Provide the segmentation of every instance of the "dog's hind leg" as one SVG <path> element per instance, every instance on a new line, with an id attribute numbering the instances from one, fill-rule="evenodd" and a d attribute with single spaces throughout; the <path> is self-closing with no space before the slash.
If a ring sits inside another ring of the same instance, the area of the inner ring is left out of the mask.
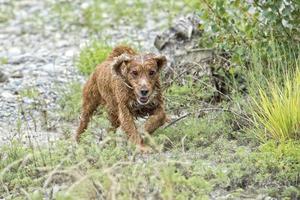
<path id="1" fill-rule="evenodd" d="M 104 104 L 104 101 L 98 91 L 96 84 L 90 79 L 86 84 L 84 87 L 83 92 L 83 96 L 82 113 L 80 119 L 80 124 L 77 130 L 76 135 L 76 140 L 78 143 L 80 139 L 80 135 L 85 131 L 92 116 L 94 112 L 100 104 Z"/>

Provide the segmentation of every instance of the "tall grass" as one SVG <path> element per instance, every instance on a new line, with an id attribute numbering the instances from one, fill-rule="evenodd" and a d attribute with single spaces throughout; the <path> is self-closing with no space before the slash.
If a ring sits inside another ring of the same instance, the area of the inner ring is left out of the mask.
<path id="1" fill-rule="evenodd" d="M 254 59 L 253 73 L 255 73 L 250 80 L 254 83 L 252 87 L 252 97 L 254 104 L 253 103 L 255 133 L 258 138 L 264 141 L 268 139 L 273 139 L 280 142 L 284 142 L 291 139 L 295 140 L 300 139 L 300 73 L 299 58 L 296 52 L 299 50 L 294 51 L 290 51 L 290 48 L 275 43 L 270 46 L 270 53 L 265 60 L 255 52 Z"/>

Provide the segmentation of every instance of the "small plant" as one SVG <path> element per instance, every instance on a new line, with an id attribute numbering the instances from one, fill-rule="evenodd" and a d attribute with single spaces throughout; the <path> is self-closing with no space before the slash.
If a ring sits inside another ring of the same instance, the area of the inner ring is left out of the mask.
<path id="1" fill-rule="evenodd" d="M 0 57 L 0 65 L 3 65 L 8 63 L 8 58 L 6 57 Z"/>
<path id="2" fill-rule="evenodd" d="M 168 87 L 165 93 L 168 109 L 172 110 L 181 109 L 191 110 L 191 111 L 195 109 L 195 107 L 199 107 L 199 102 L 204 101 L 208 101 L 212 99 L 215 91 L 215 88 L 210 85 L 209 86 L 210 81 L 208 77 L 202 77 L 201 81 L 193 82 L 190 78 L 184 85 L 180 85 L 176 83 L 174 83 Z"/>
<path id="3" fill-rule="evenodd" d="M 63 111 L 64 112 L 61 112 L 62 117 L 66 119 L 67 120 L 73 120 L 77 117 L 79 117 L 80 110 L 81 104 L 81 100 L 82 88 L 80 84 L 81 83 L 73 82 L 75 83 L 71 83 L 68 90 L 67 91 L 63 91 L 62 97 L 59 102 Z"/>
<path id="4" fill-rule="evenodd" d="M 15 17 L 14 8 L 14 3 L 12 2 L 8 2 L 6 3 L 1 3 L 0 10 L 0 25 L 1 23 L 5 23 L 7 22 Z"/>
<path id="5" fill-rule="evenodd" d="M 29 88 L 25 89 L 21 91 L 20 90 L 20 95 L 21 97 L 25 97 L 33 99 L 36 99 L 39 95 L 39 91 L 35 88 Z"/>
<path id="6" fill-rule="evenodd" d="M 105 60 L 108 55 L 111 51 L 113 49 L 106 44 L 102 42 L 98 41 L 93 41 L 91 44 L 81 50 L 78 60 L 76 61 L 76 65 L 80 72 L 84 74 L 84 75 L 88 75 L 92 73 L 96 66 L 98 64 Z"/>
<path id="7" fill-rule="evenodd" d="M 299 95 L 300 87 L 300 72 L 298 69 L 294 76 L 290 75 L 287 75 L 283 84 L 283 87 L 275 83 L 269 85 L 269 92 L 263 89 L 259 89 L 259 99 L 254 99 L 255 106 L 256 106 L 254 115 L 255 119 L 255 123 L 257 127 L 261 127 L 263 131 L 258 131 L 258 137 L 261 139 L 266 139 L 271 138 L 277 141 L 286 141 L 290 139 L 300 139 L 300 93 Z"/>
<path id="8" fill-rule="evenodd" d="M 263 184 L 262 182 L 265 181 L 275 180 L 277 183 L 277 185 L 282 185 L 288 182 L 290 183 L 287 185 L 294 185 L 299 187 L 300 175 L 300 146 L 299 142 L 291 141 L 284 143 L 279 144 L 275 141 L 271 140 L 260 146 L 257 151 L 252 153 L 249 158 L 251 163 L 255 164 L 257 172 L 254 178 L 258 183 Z"/>

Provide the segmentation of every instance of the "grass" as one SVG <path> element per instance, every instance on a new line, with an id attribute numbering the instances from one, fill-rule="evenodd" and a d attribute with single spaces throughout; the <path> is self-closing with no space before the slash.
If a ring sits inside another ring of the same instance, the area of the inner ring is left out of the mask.
<path id="1" fill-rule="evenodd" d="M 166 89 L 165 93 L 167 104 L 169 110 L 178 110 L 195 111 L 195 109 L 201 109 L 202 104 L 208 103 L 211 102 L 214 97 L 216 91 L 215 87 L 211 85 L 211 79 L 208 77 L 203 76 L 200 81 L 193 81 L 190 77 L 186 77 L 187 80 L 185 84 L 180 84 L 175 81 Z"/>
<path id="2" fill-rule="evenodd" d="M 7 64 L 8 62 L 8 58 L 4 57 L 0 57 L 0 64 L 3 65 Z"/>
<path id="3" fill-rule="evenodd" d="M 83 24 L 91 30 L 96 31 L 101 31 L 101 27 L 106 27 L 112 22 L 119 24 L 130 24 L 139 27 L 143 26 L 146 22 L 146 18 L 142 17 L 144 8 L 146 7 L 146 3 L 140 0 L 131 1 L 127 1 L 115 0 L 108 2 L 104 3 L 98 0 L 93 0 L 89 6 L 83 10 Z M 109 12 L 114 12 L 116 15 L 109 15 L 108 11 Z"/>
<path id="4" fill-rule="evenodd" d="M 279 85 L 270 84 L 268 92 L 262 89 L 259 90 L 259 99 L 254 100 L 256 106 L 255 113 L 255 118 L 256 126 L 261 126 L 263 131 L 258 131 L 257 133 L 259 138 L 265 140 L 271 138 L 277 141 L 282 142 L 293 139 L 300 139 L 300 96 L 298 91 L 300 91 L 300 74 L 299 70 L 293 75 L 287 75 L 282 87 Z"/>
<path id="5" fill-rule="evenodd" d="M 231 132 L 230 127 L 225 128 L 227 121 L 226 116 L 217 118 L 209 123 L 203 119 L 198 119 L 194 117 L 190 117 L 179 122 L 175 125 L 159 131 L 155 137 L 156 143 L 160 144 L 164 143 L 165 148 L 157 153 L 144 156 L 137 153 L 132 145 L 126 143 L 126 138 L 111 134 L 105 134 L 100 142 L 94 139 L 100 124 L 86 132 L 81 144 L 77 145 L 70 139 L 50 143 L 46 146 L 25 146 L 16 141 L 1 147 L 0 155 L 1 159 L 0 166 L 0 197 L 8 199 L 18 199 L 23 197 L 39 199 L 48 195 L 55 199 L 75 199 L 106 198 L 129 199 L 135 198 L 182 199 L 208 199 L 214 190 L 230 190 L 229 194 L 222 194 L 241 199 L 251 187 L 262 186 L 257 193 L 266 193 L 273 197 L 299 197 L 299 152 L 300 144 L 290 143 L 278 147 L 276 143 L 270 142 L 262 146 L 256 151 L 251 152 L 249 148 L 237 145 L 236 141 L 226 138 L 226 132 Z M 53 188 L 59 189 L 54 194 L 50 193 Z M 220 125 L 212 126 L 217 121 Z"/>
<path id="6" fill-rule="evenodd" d="M 15 17 L 14 11 L 14 7 L 15 7 L 14 3 L 10 2 L 6 3 L 2 3 L 2 5 L 0 7 L 0 24 L 2 23 L 6 23 L 10 20 Z"/>
<path id="7" fill-rule="evenodd" d="M 256 129 L 254 130 L 255 134 L 262 142 L 266 142 L 269 138 L 283 143 L 292 139 L 296 140 L 300 139 L 300 113 L 299 109 L 300 103 L 300 97 L 298 92 L 300 88 L 300 77 L 299 66 L 300 60 L 297 54 L 299 51 L 299 47 L 297 48 L 291 49 L 289 45 L 283 45 L 278 42 L 273 41 L 270 47 L 271 51 L 266 58 L 261 57 L 255 49 L 252 53 L 253 66 L 248 79 L 251 84 L 248 88 L 253 102 L 251 109 L 254 115 L 253 119 Z"/>
<path id="8" fill-rule="evenodd" d="M 85 2 L 87 3 L 83 6 L 75 6 L 76 4 L 67 1 L 55 2 L 52 6 L 52 11 L 57 14 L 61 21 L 65 21 L 71 24 L 85 27 L 92 33 L 97 33 L 104 32 L 107 27 L 116 26 L 133 26 L 137 28 L 143 28 L 150 18 L 157 22 L 161 21 L 161 18 L 167 18 L 165 26 L 170 25 L 172 20 L 180 13 L 188 13 L 198 6 L 197 0 L 189 1 L 191 0 L 179 1 L 170 0 L 164 1 L 153 0 L 149 2 L 141 0 L 127 1 L 115 0 L 106 1 L 94 0 Z M 147 15 L 143 14 L 147 12 Z"/>
<path id="9" fill-rule="evenodd" d="M 78 58 L 76 62 L 76 65 L 80 72 L 85 75 L 89 75 L 95 69 L 96 65 L 100 63 L 105 60 L 110 52 L 113 49 L 106 44 L 100 41 L 94 41 L 81 50 Z"/>
<path id="10" fill-rule="evenodd" d="M 81 84 L 77 82 L 74 82 L 69 85 L 67 90 L 65 90 L 61 91 L 62 98 L 60 100 L 60 106 L 63 111 L 61 113 L 60 111 L 60 115 L 62 116 L 62 118 L 68 121 L 72 121 L 79 117 L 79 115 L 81 107 L 82 86 Z"/>

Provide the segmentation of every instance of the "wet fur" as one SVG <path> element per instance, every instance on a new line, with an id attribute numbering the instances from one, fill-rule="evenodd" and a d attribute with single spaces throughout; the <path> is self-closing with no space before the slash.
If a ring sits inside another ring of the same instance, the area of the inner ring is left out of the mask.
<path id="1" fill-rule="evenodd" d="M 134 120 L 138 117 L 144 117 L 149 116 L 144 126 L 144 130 L 150 134 L 165 123 L 166 119 L 166 115 L 164 109 L 164 103 L 161 91 L 160 80 L 157 78 L 151 82 L 153 90 L 151 98 L 149 103 L 145 105 L 141 105 L 137 101 L 133 86 L 129 85 L 127 81 L 129 75 L 122 76 L 118 73 L 117 69 L 123 70 L 125 61 L 129 65 L 135 65 L 135 62 L 142 62 L 139 60 L 139 56 L 132 48 L 125 46 L 117 46 L 111 53 L 105 61 L 99 64 L 86 83 L 83 90 L 83 100 L 82 111 L 79 128 L 77 129 L 76 138 L 78 142 L 81 135 L 85 130 L 94 112 L 98 106 L 102 106 L 106 108 L 108 114 L 108 118 L 114 130 L 120 127 L 127 134 L 129 139 L 136 144 L 143 146 L 143 142 L 137 130 Z M 150 68 L 156 68 L 160 65 L 164 65 L 166 63 L 159 63 L 167 60 L 161 59 L 156 59 L 154 54 L 141 55 L 141 59 L 150 59 L 149 64 Z M 128 57 L 135 57 L 134 61 L 127 61 Z"/>

